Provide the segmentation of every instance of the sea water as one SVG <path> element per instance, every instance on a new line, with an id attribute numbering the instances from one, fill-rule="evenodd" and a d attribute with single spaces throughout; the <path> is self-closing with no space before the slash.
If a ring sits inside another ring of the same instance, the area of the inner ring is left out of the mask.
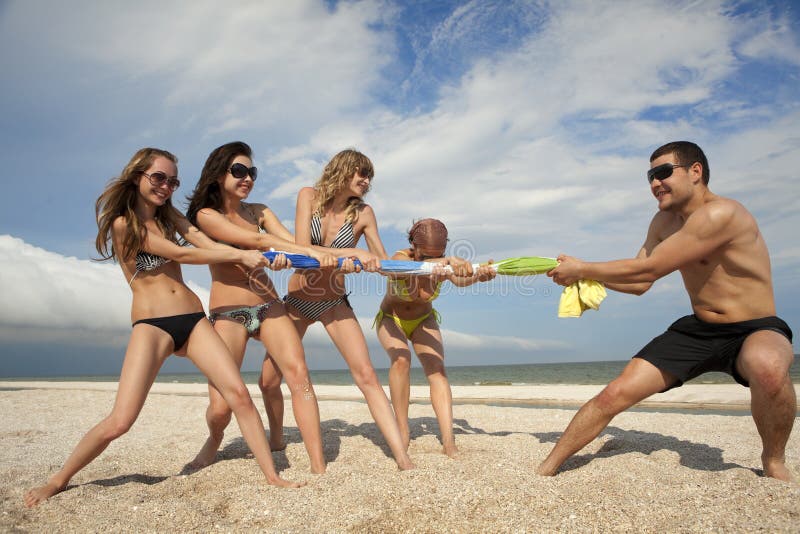
<path id="1" fill-rule="evenodd" d="M 496 385 L 578 384 L 606 384 L 618 375 L 629 360 L 607 361 L 498 365 L 472 366 L 447 366 L 447 374 L 451 385 L 475 385 L 479 386 Z M 348 369 L 322 370 L 311 369 L 310 372 L 313 383 L 323 385 L 353 385 L 353 379 Z M 117 381 L 119 376 L 109 375 L 76 375 L 72 376 L 2 378 L 2 380 L 88 381 Z M 191 383 L 206 383 L 205 377 L 198 373 L 159 373 L 156 382 Z M 721 373 L 707 373 L 689 382 L 695 384 L 716 384 L 735 383 L 731 376 Z M 416 367 L 411 368 L 411 385 L 426 385 L 427 381 L 423 369 Z M 790 374 L 793 383 L 800 383 L 800 357 L 796 355 Z M 243 372 L 243 379 L 249 384 L 257 383 L 259 372 Z M 388 369 L 375 369 L 382 384 L 388 384 Z"/>

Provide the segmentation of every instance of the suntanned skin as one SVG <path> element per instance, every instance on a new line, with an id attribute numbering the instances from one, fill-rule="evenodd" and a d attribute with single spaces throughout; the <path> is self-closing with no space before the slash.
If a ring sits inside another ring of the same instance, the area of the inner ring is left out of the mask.
<path id="1" fill-rule="evenodd" d="M 237 418 L 243 437 L 253 453 L 269 484 L 284 487 L 298 487 L 304 485 L 282 479 L 275 470 L 260 416 L 226 346 L 204 318 L 195 326 L 183 347 L 175 347 L 169 334 L 150 324 L 138 324 L 133 327 L 123 363 L 115 402 L 110 414 L 86 433 L 60 469 L 48 479 L 47 483 L 26 492 L 23 498 L 26 507 L 35 506 L 65 489 L 71 478 L 104 451 L 112 441 L 127 432 L 138 416 L 161 365 L 172 354 L 188 357 L 215 384 Z M 178 232 L 189 242 L 199 248 L 181 247 L 164 237 L 154 218 L 156 207 L 162 205 L 173 193 L 163 186 L 153 186 L 141 178 L 137 184 L 139 191 L 134 209 L 140 221 L 149 231 L 142 250 L 172 260 L 155 270 L 139 274 L 131 286 L 133 294 L 131 321 L 203 311 L 199 298 L 183 283 L 180 264 L 212 264 L 230 262 L 244 265 L 248 269 L 263 268 L 267 263 L 261 252 L 254 250 L 239 250 L 216 244 L 181 216 L 178 221 Z M 162 172 L 168 176 L 175 176 L 178 170 L 173 162 L 163 157 L 157 157 L 146 172 Z M 112 235 L 115 250 L 120 251 L 128 222 L 121 216 L 114 221 Z M 130 280 L 136 271 L 134 259 L 121 254 L 118 259 L 126 280 Z"/>
<path id="2" fill-rule="evenodd" d="M 644 243 L 636 258 L 604 262 L 587 262 L 565 255 L 559 256 L 560 265 L 548 274 L 559 285 L 568 285 L 580 279 L 594 279 L 617 291 L 640 295 L 649 289 L 654 281 L 676 270 L 680 271 L 695 314 L 700 320 L 711 323 L 731 323 L 772 316 L 776 314 L 768 250 L 754 217 L 739 202 L 713 194 L 702 180 L 702 164 L 696 162 L 687 167 L 675 167 L 672 175 L 662 181 L 654 179 L 650 187 L 660 209 L 652 220 Z M 785 447 L 791 432 L 796 410 L 796 395 L 788 373 L 793 359 L 792 345 L 778 332 L 762 330 L 748 336 L 737 359 L 736 369 L 750 384 L 752 414 L 763 443 L 762 460 L 765 476 L 792 482 L 792 475 L 785 465 Z M 553 476 L 566 460 L 594 439 L 618 413 L 675 383 L 676 379 L 643 359 L 634 358 L 617 378 L 579 410 L 549 455 L 537 468 L 537 474 Z M 651 161 L 651 168 L 667 163 L 679 164 L 674 154 L 666 154 Z"/>
<path id="3" fill-rule="evenodd" d="M 442 452 L 451 458 L 455 458 L 458 452 L 453 430 L 452 395 L 444 364 L 444 348 L 439 326 L 434 315 L 430 315 L 416 328 L 409 339 L 391 317 L 386 316 L 376 327 L 378 338 L 390 358 L 389 381 L 391 400 L 405 447 L 409 447 L 410 441 L 409 418 L 411 351 L 409 347 L 409 340 L 422 365 L 430 386 L 431 403 L 437 418 L 441 434 Z M 414 319 L 431 312 L 434 304 L 429 299 L 435 294 L 438 283 L 448 280 L 458 287 L 466 287 L 475 283 L 493 279 L 497 272 L 487 265 L 482 266 L 470 275 L 462 276 L 455 274 L 459 269 L 466 271 L 467 261 L 456 257 L 443 258 L 445 247 L 422 244 L 396 252 L 391 259 L 398 260 L 430 261 L 451 265 L 453 272 L 438 271 L 431 276 L 396 276 L 405 279 L 410 300 L 405 300 L 392 293 L 390 283 L 387 287 L 387 292 L 380 306 L 384 313 L 405 319 Z"/>
<path id="4" fill-rule="evenodd" d="M 352 309 L 345 305 L 339 305 L 325 312 L 318 318 L 347 363 L 356 384 L 364 396 L 371 414 L 388 445 L 399 469 L 407 470 L 415 467 L 404 446 L 389 400 L 382 388 L 371 362 L 365 338 Z M 293 273 L 288 284 L 288 295 L 311 300 L 319 300 L 337 298 L 345 293 L 344 273 L 355 271 L 353 258 L 358 258 L 365 271 L 377 271 L 381 260 L 387 256 L 379 235 L 375 213 L 369 205 L 362 205 L 353 229 L 356 243 L 364 236 L 369 250 L 358 249 L 313 247 L 344 259 L 340 270 L 328 269 L 309 269 Z M 355 171 L 347 186 L 336 194 L 321 220 L 322 244 L 330 244 L 344 222 L 348 199 L 354 196 L 363 197 L 369 189 L 372 177 L 362 177 Z M 313 188 L 305 187 L 298 192 L 295 220 L 295 240 L 297 244 L 311 247 L 311 222 L 316 193 Z M 286 306 L 301 339 L 312 323 L 291 306 Z M 279 370 L 274 368 L 271 377 L 265 368 L 262 377 L 265 391 L 270 388 L 279 389 L 281 378 Z"/>
<path id="5" fill-rule="evenodd" d="M 212 281 L 209 306 L 211 312 L 223 312 L 243 306 L 256 306 L 267 302 L 271 304 L 256 336 L 269 351 L 262 364 L 269 376 L 275 366 L 281 369 L 290 390 L 294 415 L 309 456 L 311 472 L 318 474 L 325 473 L 326 467 L 323 452 L 318 405 L 310 380 L 301 341 L 270 279 L 263 270 L 249 270 L 234 262 L 210 265 Z M 204 233 L 214 239 L 240 248 L 266 250 L 270 248 L 309 255 L 317 259 L 325 267 L 336 266 L 336 257 L 294 243 L 294 237 L 266 205 L 244 203 L 255 184 L 250 175 L 238 180 L 228 172 L 218 178 L 222 206 L 220 211 L 207 207 L 198 211 L 197 224 Z M 190 470 L 202 468 L 214 462 L 232 413 L 221 394 L 213 384 L 209 383 L 209 404 L 206 415 L 210 435 L 196 456 L 186 467 Z M 243 324 L 222 316 L 215 321 L 214 328 L 226 344 L 239 368 L 244 358 L 248 334 Z M 270 427 L 269 440 L 271 451 L 282 450 L 286 447 L 283 437 L 283 398 L 279 389 L 275 396 L 262 387 L 262 395 Z M 241 154 L 235 156 L 227 167 L 237 163 L 249 168 L 253 165 L 251 157 Z M 271 268 L 277 270 L 291 265 L 282 254 L 278 256 Z M 267 233 L 259 233 L 259 226 Z"/>

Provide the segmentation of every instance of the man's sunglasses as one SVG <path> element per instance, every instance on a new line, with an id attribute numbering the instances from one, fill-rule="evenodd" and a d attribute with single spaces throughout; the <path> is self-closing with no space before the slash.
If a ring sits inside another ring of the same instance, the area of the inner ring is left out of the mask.
<path id="1" fill-rule="evenodd" d="M 234 163 L 228 170 L 233 177 L 240 180 L 244 178 L 249 175 L 254 183 L 257 179 L 258 169 L 254 166 L 249 168 L 243 164 L 239 163 Z"/>
<path id="2" fill-rule="evenodd" d="M 683 167 L 691 167 L 692 164 L 687 165 L 683 165 L 666 163 L 653 168 L 647 171 L 647 179 L 650 184 L 655 179 L 662 181 L 670 177 L 673 173 L 674 168 Z"/>
<path id="3" fill-rule="evenodd" d="M 164 173 L 160 171 L 157 171 L 152 173 L 141 173 L 146 177 L 147 177 L 150 183 L 154 187 L 159 187 L 165 184 L 173 193 L 180 185 L 180 181 L 177 176 L 169 177 Z"/>

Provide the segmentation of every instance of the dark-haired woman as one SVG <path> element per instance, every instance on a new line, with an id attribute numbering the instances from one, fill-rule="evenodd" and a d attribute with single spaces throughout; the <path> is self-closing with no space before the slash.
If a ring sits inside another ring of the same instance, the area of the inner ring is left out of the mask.
<path id="1" fill-rule="evenodd" d="M 230 350 L 237 365 L 241 367 L 249 338 L 258 339 L 268 350 L 262 365 L 262 376 L 274 376 L 276 367 L 285 378 L 291 394 L 293 412 L 310 460 L 310 468 L 313 473 L 323 473 L 326 468 L 323 453 L 318 405 L 306 364 L 301 340 L 270 279 L 263 270 L 251 274 L 243 264 L 228 263 L 209 265 L 212 281 L 209 307 L 214 328 Z M 284 251 L 301 253 L 317 258 L 325 268 L 335 266 L 336 258 L 307 246 L 295 245 L 293 237 L 269 208 L 262 204 L 245 202 L 259 174 L 253 165 L 251 148 L 243 142 L 232 142 L 216 148 L 207 159 L 187 210 L 187 217 L 212 239 L 238 248 L 267 250 L 273 248 Z M 200 468 L 213 462 L 231 416 L 231 409 L 215 385 L 209 381 L 209 404 L 206 415 L 210 435 L 190 466 Z M 283 398 L 279 387 L 269 389 L 259 380 L 270 427 L 270 445 L 273 451 L 283 449 Z"/>
<path id="2" fill-rule="evenodd" d="M 230 353 L 205 316 L 199 299 L 183 282 L 180 264 L 213 264 L 229 262 L 241 263 L 252 269 L 263 267 L 267 262 L 259 251 L 237 249 L 218 245 L 204 235 L 173 208 L 170 198 L 179 185 L 176 157 L 164 150 L 145 148 L 136 153 L 118 178 L 111 181 L 96 202 L 98 229 L 96 247 L 103 259 L 117 259 L 133 293 L 131 317 L 133 326 L 121 371 L 116 399 L 111 413 L 84 436 L 59 471 L 50 477 L 45 485 L 30 490 L 23 496 L 26 506 L 33 506 L 64 489 L 72 477 L 95 458 L 115 439 L 127 432 L 138 416 L 159 369 L 169 354 L 185 355 L 216 385 L 236 416 L 243 436 L 270 485 L 298 486 L 279 477 L 275 470 L 261 420 Z M 181 247 L 176 240 L 176 233 L 192 244 L 202 248 Z"/>

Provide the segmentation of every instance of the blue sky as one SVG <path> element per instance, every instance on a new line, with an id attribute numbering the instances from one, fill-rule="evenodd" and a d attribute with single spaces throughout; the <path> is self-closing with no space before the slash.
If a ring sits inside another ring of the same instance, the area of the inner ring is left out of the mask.
<path id="1" fill-rule="evenodd" d="M 742 201 L 757 217 L 770 249 L 779 316 L 800 330 L 800 247 L 797 240 L 800 155 L 800 10 L 794 2 L 531 1 L 297 2 L 0 2 L 0 151 L 4 169 L 0 214 L 0 375 L 113 373 L 118 371 L 129 331 L 130 293 L 117 265 L 94 263 L 94 202 L 104 186 L 141 146 L 163 147 L 178 155 L 182 183 L 175 197 L 181 207 L 211 149 L 241 139 L 252 145 L 261 174 L 250 199 L 268 204 L 291 228 L 296 191 L 314 182 L 329 157 L 345 147 L 356 147 L 372 158 L 377 174 L 367 201 L 375 208 L 384 244 L 389 252 L 404 246 L 404 232 L 416 218 L 437 217 L 449 226 L 452 252 L 478 261 L 521 255 L 554 256 L 562 252 L 592 260 L 629 257 L 637 252 L 656 207 L 644 177 L 650 153 L 666 141 L 695 140 L 709 155 L 712 191 Z M 545 278 L 500 280 L 474 288 L 445 290 L 438 302 L 449 365 L 626 359 L 676 318 L 691 311 L 679 276 L 672 274 L 641 298 L 612 293 L 599 310 L 576 320 L 555 317 L 560 289 Z M 389 363 L 369 326 L 385 289 L 382 277 L 370 274 L 349 276 L 352 303 L 365 329 L 376 368 Z M 310 329 L 305 347 L 312 370 L 344 366 L 321 329 Z M 210 281 L 205 267 L 187 267 L 183 275 L 206 301 Z M 244 368 L 256 369 L 263 349 L 253 341 Z M 174 357 L 166 371 L 191 369 Z M 274 277 L 285 288 L 286 272 Z"/>

